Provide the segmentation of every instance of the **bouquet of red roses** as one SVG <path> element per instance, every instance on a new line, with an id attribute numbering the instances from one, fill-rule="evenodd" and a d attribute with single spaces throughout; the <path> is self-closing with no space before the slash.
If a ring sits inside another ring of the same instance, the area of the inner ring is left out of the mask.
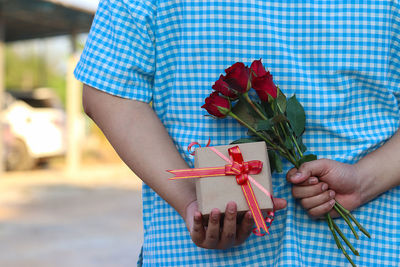
<path id="1" fill-rule="evenodd" d="M 288 160 L 298 169 L 302 163 L 317 159 L 315 154 L 305 154 L 306 148 L 302 141 L 306 120 L 305 111 L 295 95 L 288 98 L 274 83 L 270 72 L 266 71 L 260 60 L 254 60 L 249 68 L 239 61 L 225 70 L 226 75 L 221 75 L 212 87 L 214 91 L 205 100 L 203 107 L 214 117 L 219 118 L 232 117 L 247 128 L 249 137 L 240 139 L 232 143 L 240 143 L 262 141 L 267 142 L 271 171 L 282 172 L 282 157 Z M 338 234 L 348 246 L 355 255 L 359 256 L 358 252 L 347 239 L 329 214 L 325 214 L 326 220 L 338 247 L 353 266 L 355 266 L 339 239 Z M 352 221 L 366 236 L 370 237 L 369 233 L 361 226 L 351 213 L 336 201 L 334 208 L 346 222 L 357 240 L 358 236 L 351 222 Z M 248 94 L 251 89 L 255 90 L 258 100 L 253 100 Z"/>

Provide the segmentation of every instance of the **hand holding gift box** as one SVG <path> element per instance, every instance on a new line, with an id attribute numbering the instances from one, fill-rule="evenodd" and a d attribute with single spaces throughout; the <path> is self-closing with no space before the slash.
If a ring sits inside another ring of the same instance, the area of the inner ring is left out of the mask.
<path id="1" fill-rule="evenodd" d="M 237 203 L 237 210 L 239 214 L 251 210 L 256 226 L 253 232 L 258 235 L 262 235 L 262 232 L 268 232 L 269 225 L 272 223 L 274 213 L 273 200 L 271 193 L 272 189 L 270 169 L 266 146 L 264 142 L 251 143 L 238 145 L 199 148 L 196 150 L 195 169 L 174 170 L 168 171 L 176 175 L 173 179 L 201 178 L 196 180 L 196 194 L 200 212 L 207 217 L 215 207 L 220 210 L 224 210 L 228 202 L 233 201 Z"/>

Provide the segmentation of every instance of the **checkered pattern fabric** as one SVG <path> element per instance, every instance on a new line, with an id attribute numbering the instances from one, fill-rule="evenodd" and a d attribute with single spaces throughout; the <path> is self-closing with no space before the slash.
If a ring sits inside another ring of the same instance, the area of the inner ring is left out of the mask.
<path id="1" fill-rule="evenodd" d="M 175 141 L 183 157 L 191 164 L 193 159 L 185 151 L 188 144 L 194 140 L 205 145 L 210 137 L 213 145 L 223 145 L 246 135 L 246 130 L 230 119 L 215 120 L 205 116 L 206 112 L 200 108 L 205 98 L 211 91 L 211 86 L 225 68 L 238 61 L 249 65 L 253 60 L 262 58 L 264 63 L 274 76 L 274 80 L 288 96 L 295 94 L 304 106 L 307 117 L 305 140 L 308 149 L 319 156 L 349 163 L 353 163 L 385 142 L 399 128 L 400 116 L 400 27 L 399 6 L 397 1 L 366 1 L 344 0 L 337 1 L 271 0 L 102 0 L 100 4 L 81 59 L 75 71 L 76 77 L 84 83 L 114 95 L 146 102 L 153 101 L 154 109 Z M 274 196 L 289 200 L 287 209 L 278 212 L 269 234 L 263 237 L 251 236 L 243 245 L 227 250 L 207 250 L 196 247 L 192 242 L 181 217 L 147 186 L 143 186 L 144 239 L 142 265 L 148 266 L 344 266 L 349 264 L 337 248 L 326 223 L 310 219 L 302 208 L 293 199 L 284 174 L 273 174 Z M 372 240 L 362 237 L 356 242 L 342 219 L 336 221 L 361 253 L 360 257 L 352 256 L 358 266 L 400 266 L 400 188 L 396 187 L 352 213 L 372 234 Z M 285 172 L 291 167 L 285 164 Z"/>

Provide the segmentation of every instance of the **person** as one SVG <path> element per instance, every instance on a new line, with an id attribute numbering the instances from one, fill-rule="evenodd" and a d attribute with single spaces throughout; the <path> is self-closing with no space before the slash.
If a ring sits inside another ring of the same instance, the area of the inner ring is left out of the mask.
<path id="1" fill-rule="evenodd" d="M 316 219 L 332 211 L 332 199 L 336 199 L 349 209 L 372 234 L 372 240 L 362 237 L 360 241 L 351 240 L 359 250 L 362 256 L 353 258 L 356 264 L 363 266 L 398 266 L 400 237 L 398 220 L 400 207 L 400 139 L 398 130 L 400 121 L 399 4 L 391 1 L 324 1 L 320 2 L 241 0 L 222 1 L 214 0 L 101 0 L 81 58 L 75 70 L 75 76 L 84 83 L 83 96 L 84 110 L 102 130 L 122 159 L 143 181 L 143 206 L 144 240 L 139 265 L 148 266 L 328 266 L 342 266 L 349 263 L 337 248 L 325 221 Z M 250 234 L 253 222 L 249 214 L 236 226 L 236 204 L 228 203 L 222 229 L 220 226 L 221 211 L 213 209 L 207 229 L 202 224 L 192 181 L 170 181 L 166 170 L 193 167 L 193 159 L 185 150 L 193 140 L 205 145 L 210 138 L 213 145 L 225 145 L 246 135 L 245 128 L 230 119 L 216 120 L 206 116 L 201 107 L 212 86 L 224 69 L 236 62 L 248 63 L 261 58 L 273 75 L 274 80 L 288 96 L 295 94 L 305 108 L 307 119 L 304 141 L 309 151 L 318 155 L 319 160 L 303 164 L 298 170 L 285 161 L 283 173 L 273 173 L 273 184 L 277 213 L 269 234 L 261 237 Z M 344 230 L 346 224 L 340 219 L 335 221 Z"/>

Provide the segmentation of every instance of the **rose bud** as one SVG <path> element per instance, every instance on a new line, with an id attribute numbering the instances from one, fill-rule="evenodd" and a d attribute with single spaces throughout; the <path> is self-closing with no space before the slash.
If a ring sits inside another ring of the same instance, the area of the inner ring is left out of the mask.
<path id="1" fill-rule="evenodd" d="M 230 84 L 232 88 L 236 90 L 240 93 L 246 93 L 250 88 L 249 80 L 250 76 L 250 71 L 248 67 L 246 66 L 241 62 L 237 62 L 230 67 L 225 70 L 226 74 L 225 81 L 229 84 Z"/>
<path id="2" fill-rule="evenodd" d="M 205 104 L 201 107 L 208 111 L 208 113 L 214 116 L 219 118 L 223 118 L 227 116 L 231 109 L 231 105 L 229 99 L 226 98 L 222 96 L 216 91 L 214 91 L 214 92 L 210 94 L 210 96 L 205 99 Z"/>

